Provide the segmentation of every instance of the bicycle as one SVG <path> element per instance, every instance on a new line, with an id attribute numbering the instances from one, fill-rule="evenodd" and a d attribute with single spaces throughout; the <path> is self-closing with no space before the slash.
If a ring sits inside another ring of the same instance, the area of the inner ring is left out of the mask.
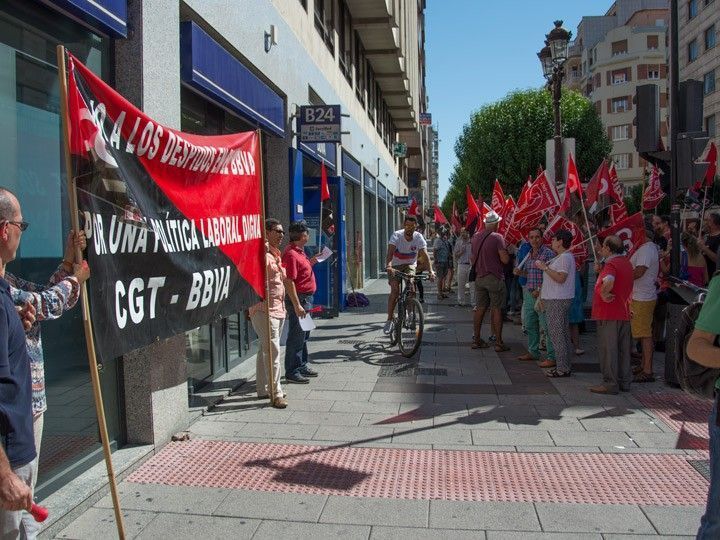
<path id="1" fill-rule="evenodd" d="M 424 312 L 422 306 L 415 296 L 414 281 L 427 279 L 427 276 L 421 276 L 395 271 L 393 275 L 398 275 L 401 279 L 401 290 L 396 307 L 397 314 L 393 321 L 393 327 L 390 333 L 390 346 L 398 345 L 402 356 L 410 359 L 417 351 L 421 344 L 424 326 Z"/>

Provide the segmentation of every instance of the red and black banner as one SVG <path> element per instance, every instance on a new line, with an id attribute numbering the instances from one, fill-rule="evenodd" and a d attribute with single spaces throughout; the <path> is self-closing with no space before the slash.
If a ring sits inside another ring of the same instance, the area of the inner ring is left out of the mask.
<path id="1" fill-rule="evenodd" d="M 264 249 L 262 233 L 261 160 L 258 135 L 254 132 L 217 136 L 200 136 L 182 132 L 160 125 L 121 96 L 70 55 L 68 79 L 68 105 L 70 147 L 75 159 L 79 205 L 88 239 L 88 260 L 93 274 L 88 283 L 97 350 L 104 360 L 243 310 L 264 298 Z"/>

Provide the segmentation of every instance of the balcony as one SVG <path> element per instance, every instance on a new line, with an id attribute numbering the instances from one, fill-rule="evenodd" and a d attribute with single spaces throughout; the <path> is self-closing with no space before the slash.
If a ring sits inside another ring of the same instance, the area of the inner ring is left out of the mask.
<path id="1" fill-rule="evenodd" d="M 372 67 L 378 84 L 389 107 L 390 114 L 399 128 L 415 128 L 413 105 L 406 70 L 406 60 L 400 47 L 399 36 L 399 27 L 392 9 L 392 2 L 385 0 L 347 0 L 347 5 L 353 19 L 353 26 L 359 35 L 365 49 L 365 55 Z"/>

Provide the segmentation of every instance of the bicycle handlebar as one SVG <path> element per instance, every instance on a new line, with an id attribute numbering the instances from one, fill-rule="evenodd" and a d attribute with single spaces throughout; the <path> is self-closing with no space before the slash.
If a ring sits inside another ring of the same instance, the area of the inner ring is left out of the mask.
<path id="1" fill-rule="evenodd" d="M 667 276 L 667 280 L 672 283 L 682 286 L 689 289 L 696 294 L 706 294 L 709 289 L 699 287 L 692 283 L 673 276 Z"/>
<path id="2" fill-rule="evenodd" d="M 411 280 L 425 280 L 429 279 L 429 276 L 412 274 L 407 273 L 396 270 L 394 272 L 393 270 L 393 275 L 398 275 L 404 279 Z"/>

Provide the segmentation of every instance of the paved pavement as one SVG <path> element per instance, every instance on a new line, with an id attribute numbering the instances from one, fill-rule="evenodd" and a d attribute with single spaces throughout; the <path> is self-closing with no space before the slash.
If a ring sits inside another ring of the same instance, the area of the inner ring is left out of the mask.
<path id="1" fill-rule="evenodd" d="M 321 375 L 306 385 L 285 385 L 290 407 L 279 411 L 254 397 L 254 384 L 245 385 L 190 426 L 190 441 L 170 443 L 119 485 L 128 538 L 382 538 L 507 538 L 550 539 L 691 538 L 696 533 L 706 494 L 707 437 L 704 422 L 710 407 L 660 383 L 634 385 L 630 393 L 604 397 L 589 393 L 586 387 L 599 381 L 593 333 L 581 336 L 587 354 L 576 358 L 572 378 L 549 380 L 535 364 L 515 360 L 524 351 L 521 327 L 507 324 L 505 340 L 513 348 L 510 353 L 470 349 L 471 311 L 427 294 L 425 335 L 421 351 L 412 361 L 402 358 L 382 334 L 387 284 L 380 279 L 365 290 L 371 300 L 370 308 L 349 310 L 336 319 L 321 320 L 310 345 L 312 362 Z M 109 538 L 115 533 L 112 504 L 108 495 L 59 533 L 56 538 Z M 661 356 L 656 354 L 656 372 L 661 371 Z"/>

